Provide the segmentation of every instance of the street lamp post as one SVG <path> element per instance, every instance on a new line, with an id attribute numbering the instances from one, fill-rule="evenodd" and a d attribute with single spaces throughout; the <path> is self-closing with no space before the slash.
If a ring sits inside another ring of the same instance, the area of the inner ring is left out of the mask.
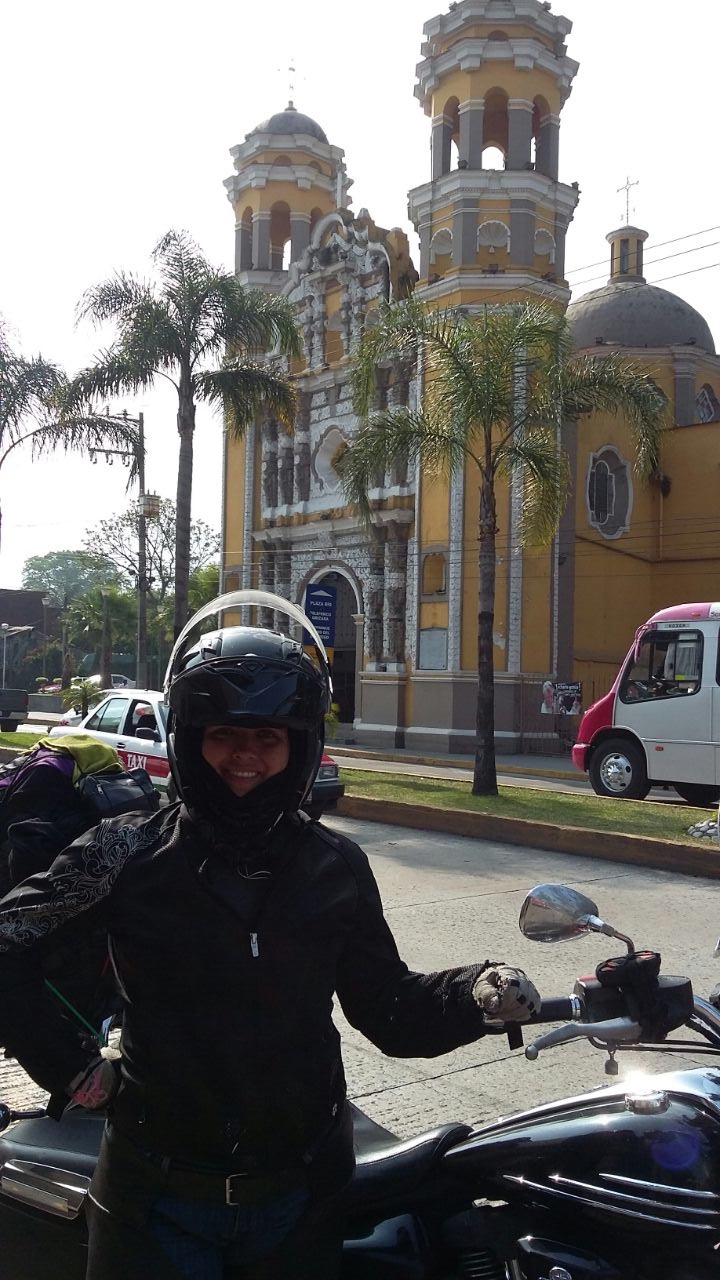
<path id="1" fill-rule="evenodd" d="M 5 689 L 6 685 L 6 652 L 7 638 L 10 624 L 6 623 L 1 623 L 0 627 L 2 630 L 3 644 L 2 667 L 2 688 Z"/>
<path id="2" fill-rule="evenodd" d="M 49 596 L 44 596 L 41 601 L 43 609 L 43 633 L 44 637 L 43 658 L 43 667 L 42 674 L 44 678 L 47 678 L 47 663 L 48 647 L 47 624 L 47 608 L 51 605 L 52 601 Z"/>
<path id="3" fill-rule="evenodd" d="M 101 657 L 100 664 L 101 688 L 108 689 L 112 688 L 112 634 L 109 603 L 109 589 L 101 586 L 100 591 L 102 603 Z"/>

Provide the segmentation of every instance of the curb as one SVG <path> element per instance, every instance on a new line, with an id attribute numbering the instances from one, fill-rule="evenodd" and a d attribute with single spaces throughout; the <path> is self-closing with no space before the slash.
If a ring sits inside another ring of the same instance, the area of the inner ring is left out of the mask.
<path id="1" fill-rule="evenodd" d="M 346 795 L 338 803 L 336 811 L 339 816 L 447 834 L 521 845 L 552 852 L 584 856 L 683 874 L 720 879 L 720 844 L 717 849 L 693 844 L 683 844 L 642 836 L 592 831 L 523 819 L 503 818 L 466 811 L 442 809 Z"/>
<path id="2" fill-rule="evenodd" d="M 473 769 L 473 755 L 468 755 L 467 765 L 451 759 L 408 754 L 404 753 L 400 756 L 396 753 L 358 749 L 337 746 L 331 741 L 325 744 L 326 750 L 335 758 L 349 757 L 371 761 L 375 760 L 393 763 L 405 763 L 437 768 Z M 581 776 L 578 770 L 568 768 L 567 770 L 550 768 L 518 766 L 504 763 L 505 756 L 496 756 L 496 772 L 518 776 L 577 781 Z"/>

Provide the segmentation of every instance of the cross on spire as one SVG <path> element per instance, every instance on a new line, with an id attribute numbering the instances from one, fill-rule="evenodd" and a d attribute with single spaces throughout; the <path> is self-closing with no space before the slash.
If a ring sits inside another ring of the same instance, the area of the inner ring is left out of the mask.
<path id="1" fill-rule="evenodd" d="M 629 225 L 630 221 L 630 191 L 634 186 L 639 185 L 639 180 L 631 181 L 628 175 L 626 179 L 626 183 L 617 189 L 618 193 L 624 190 L 626 198 L 626 205 L 625 226 Z"/>
<path id="2" fill-rule="evenodd" d="M 294 59 L 292 59 L 288 67 L 288 109 L 294 109 L 295 83 L 295 77 L 296 69 L 294 65 Z"/>

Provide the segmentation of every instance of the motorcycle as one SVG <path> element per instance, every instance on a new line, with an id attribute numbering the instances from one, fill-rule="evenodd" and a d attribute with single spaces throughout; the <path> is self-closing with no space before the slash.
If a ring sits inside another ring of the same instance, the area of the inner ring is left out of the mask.
<path id="1" fill-rule="evenodd" d="M 652 1075 L 644 1085 L 619 1082 L 477 1127 L 454 1123 L 402 1142 L 354 1108 L 357 1166 L 348 1194 L 342 1280 L 612 1280 L 707 1280 L 720 1274 L 720 1070 L 711 1067 Z M 636 950 L 631 939 L 603 920 L 594 901 L 563 885 L 540 885 L 527 895 L 520 914 L 520 930 L 531 940 L 556 943 L 594 932 L 623 941 L 628 953 L 599 965 L 595 977 L 576 981 L 572 995 L 544 1001 L 534 1023 L 563 1023 L 528 1043 L 524 1053 L 531 1062 L 548 1049 L 582 1038 L 606 1052 L 608 1074 L 617 1074 L 617 1053 L 636 1048 L 720 1055 L 720 1013 L 711 1001 L 694 996 L 689 978 L 662 975 L 657 953 Z M 102 1133 L 102 1115 L 70 1109 L 58 1124 L 39 1111 L 19 1112 L 0 1107 L 0 1280 L 80 1280 L 84 1276 L 86 1241 L 83 1210 Z M 518 1024 L 505 1024 L 511 1047 L 520 1047 L 523 1031 Z M 686 1027 L 695 1039 L 671 1038 Z"/>

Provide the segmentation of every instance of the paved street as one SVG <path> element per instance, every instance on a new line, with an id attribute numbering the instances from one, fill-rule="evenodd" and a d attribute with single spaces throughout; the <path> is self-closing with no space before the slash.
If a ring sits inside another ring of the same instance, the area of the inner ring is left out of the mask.
<path id="1" fill-rule="evenodd" d="M 381 889 L 388 919 L 404 957 L 412 968 L 429 970 L 491 957 L 524 966 L 546 995 L 568 994 L 577 973 L 591 973 L 600 958 L 623 952 L 623 946 L 596 936 L 558 947 L 526 942 L 517 929 L 517 916 L 526 890 L 541 881 L 556 880 L 571 884 L 595 898 L 602 915 L 641 945 L 662 951 L 664 972 L 689 973 L 699 993 L 706 994 L 720 979 L 720 963 L 711 955 L 720 926 L 720 896 L 715 882 L 457 837 L 425 835 L 400 828 L 335 818 L 330 825 L 361 843 L 368 852 Z M 368 1113 L 403 1137 L 451 1119 L 478 1123 L 532 1104 L 604 1084 L 603 1055 L 585 1043 L 550 1050 L 532 1064 L 519 1052 L 509 1053 L 505 1039 L 494 1036 L 435 1060 L 391 1060 L 384 1057 L 337 1015 L 344 1037 L 349 1092 Z M 0 1059 L 0 1098 L 14 1106 L 29 1105 L 42 1096 L 15 1066 Z M 692 1064 L 687 1060 L 665 1054 L 624 1054 L 619 1057 L 622 1076 L 643 1066 L 654 1072 Z"/>

